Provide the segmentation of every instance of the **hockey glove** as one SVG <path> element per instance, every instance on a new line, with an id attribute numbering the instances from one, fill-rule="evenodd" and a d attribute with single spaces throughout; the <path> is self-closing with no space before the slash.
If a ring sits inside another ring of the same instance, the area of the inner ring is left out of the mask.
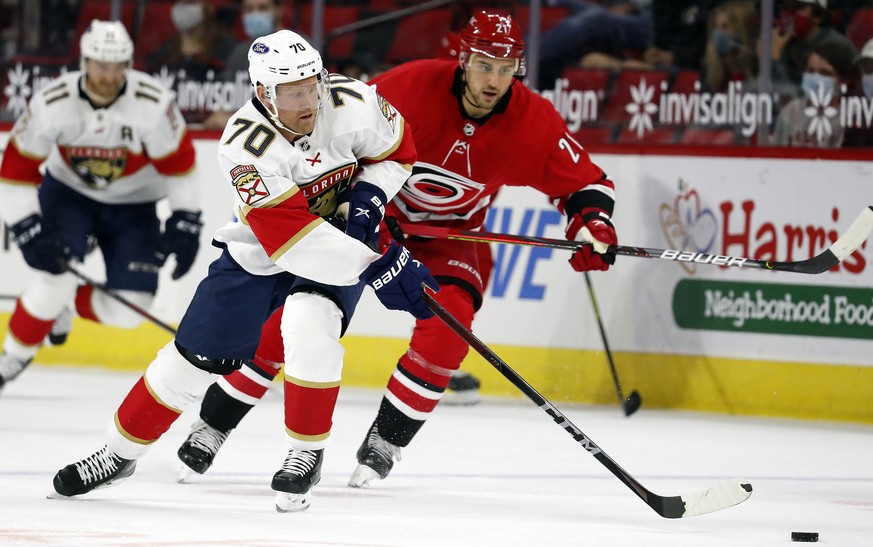
<path id="1" fill-rule="evenodd" d="M 175 254 L 176 266 L 171 277 L 175 280 L 180 278 L 188 272 L 193 264 L 199 249 L 199 236 L 203 225 L 199 218 L 201 213 L 181 210 L 175 210 L 166 222 L 164 231 L 159 241 L 155 255 L 159 266 L 163 266 L 170 254 Z"/>
<path id="2" fill-rule="evenodd" d="M 71 257 L 71 250 L 46 229 L 42 222 L 42 216 L 38 213 L 34 213 L 10 227 L 13 241 L 18 245 L 27 264 L 33 268 L 57 275 L 65 272 L 67 263 Z"/>
<path id="3" fill-rule="evenodd" d="M 569 262 L 575 271 L 581 272 L 593 270 L 605 271 L 615 262 L 615 254 L 607 252 L 609 246 L 617 244 L 617 237 L 614 227 L 606 213 L 599 209 L 587 208 L 576 214 L 570 220 L 566 232 L 566 236 L 568 240 L 590 243 L 574 253 Z"/>
<path id="4" fill-rule="evenodd" d="M 378 229 L 384 215 L 387 201 L 386 195 L 380 188 L 368 182 L 360 180 L 339 196 L 339 210 L 341 215 L 345 214 L 346 222 L 346 234 L 364 243 L 374 250 L 378 250 L 378 242 L 379 238 Z"/>
<path id="5" fill-rule="evenodd" d="M 439 285 L 431 275 L 430 270 L 419 261 L 414 259 L 408 249 L 392 241 L 383 256 L 369 266 L 361 275 L 361 279 L 373 288 L 381 303 L 388 309 L 408 312 L 418 319 L 427 319 L 434 316 L 433 312 L 427 306 L 422 294 L 422 281 L 435 291 L 439 291 Z"/>

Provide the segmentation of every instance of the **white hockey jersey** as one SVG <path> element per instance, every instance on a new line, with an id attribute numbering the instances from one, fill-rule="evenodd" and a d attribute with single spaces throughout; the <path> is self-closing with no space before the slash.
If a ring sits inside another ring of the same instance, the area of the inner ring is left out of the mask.
<path id="1" fill-rule="evenodd" d="M 184 121 L 170 93 L 148 74 L 129 69 L 119 97 L 108 106 L 94 108 L 83 89 L 83 73 L 76 71 L 62 75 L 32 98 L 25 113 L 16 121 L 0 170 L 0 182 L 12 183 L 12 187 L 0 185 L 16 207 L 3 207 L 4 219 L 10 223 L 37 211 L 33 189 L 41 183 L 40 165 L 44 162 L 49 174 L 71 188 L 100 203 L 115 204 L 154 202 L 168 195 L 168 184 L 196 187 L 193 177 L 195 151 Z M 173 204 L 174 208 L 199 209 L 199 204 Z M 23 198 L 22 187 L 32 189 Z"/>
<path id="2" fill-rule="evenodd" d="M 322 218 L 336 213 L 338 193 L 358 180 L 364 180 L 381 188 L 390 201 L 408 177 L 416 157 L 411 134 L 400 114 L 368 85 L 335 73 L 331 78 L 330 96 L 318 114 L 313 132 L 290 143 L 272 125 L 263 106 L 254 98 L 231 117 L 219 143 L 218 165 L 235 199 L 238 220 L 216 231 L 215 240 L 225 244 L 234 261 L 254 275 L 271 275 L 283 270 L 316 281 L 333 285 L 350 285 L 356 283 L 360 273 L 379 256 L 362 243 L 346 235 Z"/>

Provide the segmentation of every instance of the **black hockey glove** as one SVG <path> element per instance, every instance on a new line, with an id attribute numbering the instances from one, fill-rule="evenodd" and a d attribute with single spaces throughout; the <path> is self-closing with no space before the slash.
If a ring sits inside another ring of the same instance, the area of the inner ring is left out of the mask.
<path id="1" fill-rule="evenodd" d="M 71 250 L 46 229 L 42 221 L 42 216 L 38 213 L 34 213 L 10 227 L 13 241 L 18 245 L 27 264 L 33 268 L 57 275 L 66 272 L 67 264 L 71 257 Z"/>
<path id="2" fill-rule="evenodd" d="M 378 187 L 368 182 L 359 180 L 354 186 L 344 191 L 339 197 L 339 205 L 347 204 L 346 229 L 346 234 L 366 244 L 373 250 L 377 252 L 379 236 L 378 229 L 384 215 L 387 198 L 384 192 Z"/>
<path id="3" fill-rule="evenodd" d="M 427 306 L 423 297 L 421 285 L 423 281 L 435 292 L 439 290 L 439 285 L 431 275 L 430 270 L 419 261 L 414 259 L 408 249 L 392 241 L 383 256 L 369 266 L 360 277 L 374 289 L 376 295 L 385 307 L 392 310 L 407 311 L 418 319 L 427 319 L 433 317 L 433 313 Z"/>
<path id="4" fill-rule="evenodd" d="M 199 249 L 199 237 L 203 225 L 199 218 L 201 213 L 181 210 L 175 210 L 166 222 L 164 231 L 159 241 L 155 256 L 158 262 L 158 266 L 163 266 L 170 254 L 175 254 L 176 266 L 171 277 L 175 280 L 180 278 L 188 272 L 193 264 Z"/>

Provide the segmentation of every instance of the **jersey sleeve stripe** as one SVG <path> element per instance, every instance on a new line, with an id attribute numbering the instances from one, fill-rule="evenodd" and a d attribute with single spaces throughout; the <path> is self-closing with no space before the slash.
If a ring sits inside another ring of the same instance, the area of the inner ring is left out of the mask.
<path id="1" fill-rule="evenodd" d="M 390 161 L 394 161 L 403 165 L 410 165 L 414 164 L 417 158 L 415 148 L 411 136 L 411 132 L 407 130 L 407 121 L 404 119 L 399 131 L 400 135 L 393 145 L 387 150 L 377 156 L 360 158 L 360 163 L 373 163 L 386 160 Z"/>
<path id="2" fill-rule="evenodd" d="M 0 164 L 0 180 L 7 183 L 37 185 L 41 184 L 42 176 L 39 172 L 39 166 L 45 158 L 40 157 L 22 152 L 18 147 L 14 139 L 11 139 L 3 156 L 2 164 Z"/>
<path id="3" fill-rule="evenodd" d="M 325 221 L 321 218 L 317 218 L 298 231 L 294 236 L 279 247 L 270 256 L 271 260 L 275 262 L 277 261 L 304 237 L 316 228 L 320 224 Z"/>
<path id="4" fill-rule="evenodd" d="M 175 176 L 187 174 L 195 168 L 195 150 L 190 135 L 186 130 L 176 150 L 166 155 L 159 158 L 152 157 L 151 160 L 157 171 L 164 175 Z"/>

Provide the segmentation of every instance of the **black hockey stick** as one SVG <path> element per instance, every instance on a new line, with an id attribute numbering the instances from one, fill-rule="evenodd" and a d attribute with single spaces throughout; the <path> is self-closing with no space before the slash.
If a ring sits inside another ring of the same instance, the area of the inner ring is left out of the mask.
<path id="1" fill-rule="evenodd" d="M 85 283 L 91 285 L 100 290 L 109 296 L 163 329 L 175 336 L 177 332 L 174 328 L 159 319 L 140 306 L 130 301 L 111 288 L 90 278 L 69 263 L 65 263 L 65 268 Z"/>
<path id="2" fill-rule="evenodd" d="M 660 496 L 651 492 L 636 480 L 580 430 L 552 404 L 530 385 L 434 299 L 426 285 L 422 283 L 422 290 L 427 306 L 448 326 L 547 414 L 575 440 L 658 514 L 666 518 L 679 518 L 693 516 L 721 510 L 738 504 L 749 498 L 752 492 L 751 484 L 740 479 L 727 480 L 706 489 L 679 496 Z"/>
<path id="3" fill-rule="evenodd" d="M 873 206 L 868 206 L 860 214 L 841 237 L 826 250 L 812 258 L 800 261 L 784 262 L 675 250 L 613 245 L 608 248 L 608 252 L 618 255 L 722 266 L 792 272 L 808 274 L 818 274 L 828 271 L 860 247 L 873 231 Z M 527 245 L 562 249 L 574 251 L 590 243 L 547 238 L 484 232 L 411 224 L 403 224 L 399 227 L 406 235 L 478 242 L 489 242 Z"/>
<path id="4" fill-rule="evenodd" d="M 587 270 L 584 275 L 591 301 L 609 365 L 612 375 L 619 402 L 621 405 L 626 416 L 630 416 L 640 408 L 641 404 L 641 396 L 636 390 L 632 390 L 627 399 L 625 399 L 614 363 L 601 316 L 590 277 Z"/>

